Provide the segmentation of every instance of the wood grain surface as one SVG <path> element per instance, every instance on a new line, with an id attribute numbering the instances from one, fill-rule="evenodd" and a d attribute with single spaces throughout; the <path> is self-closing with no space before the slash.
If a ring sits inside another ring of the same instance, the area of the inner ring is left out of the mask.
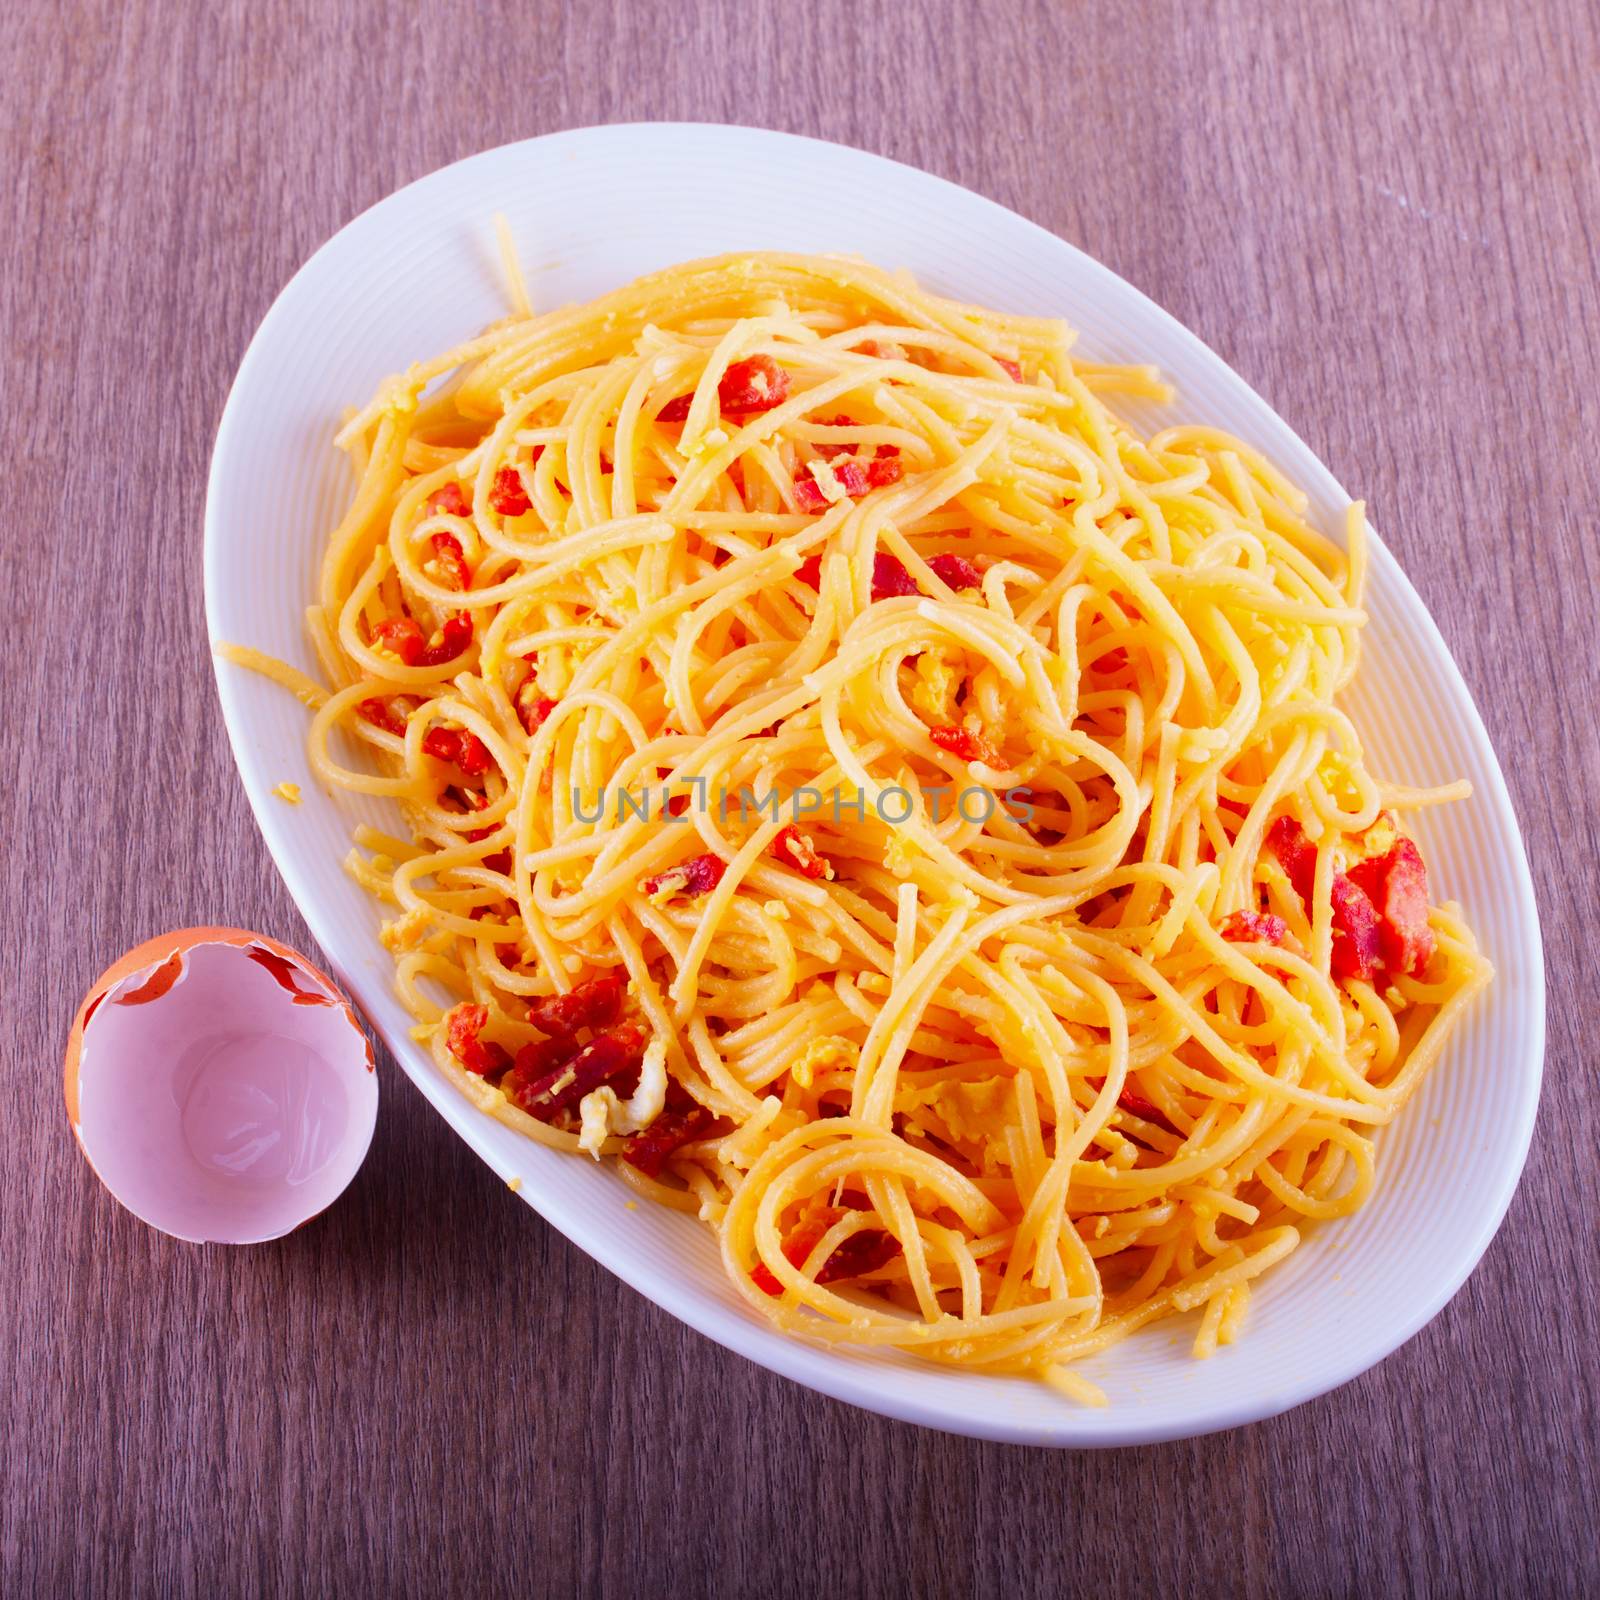
<path id="1" fill-rule="evenodd" d="M 3 1595 L 1021 1594 L 1310 1596 L 1599 1593 L 1596 1371 L 1600 1364 L 1600 1118 L 1596 1071 L 1600 674 L 1596 665 L 1600 484 L 1597 109 L 1600 27 L 1592 0 L 1179 0 L 613 4 L 436 6 L 272 0 L 12 0 L 0 31 L 4 172 L 0 340 L 9 485 L 0 549 L 13 618 L 6 632 L 0 996 L 8 1031 L 0 1103 L 0 1589 Z M 1497 1242 L 1451 1307 L 1375 1372 L 1278 1420 L 1189 1444 L 1091 1455 L 979 1445 L 862 1415 L 770 1376 L 683 1329 L 570 1247 L 497 1182 L 386 1060 L 379 1131 L 362 1176 L 326 1218 L 275 1246 L 237 1250 L 177 1245 L 125 1215 L 86 1171 L 61 1113 L 58 1060 L 71 1013 L 86 983 L 124 947 L 175 924 L 233 922 L 313 948 L 257 837 L 227 751 L 203 639 L 200 540 L 207 458 L 233 370 L 273 295 L 319 242 L 393 188 L 480 147 L 565 127 L 642 117 L 746 121 L 858 144 L 970 185 L 1084 247 L 1189 323 L 1361 491 L 1442 628 L 1485 715 L 1527 834 L 1546 935 L 1551 1005 L 1546 1091 L 1528 1171 Z"/>

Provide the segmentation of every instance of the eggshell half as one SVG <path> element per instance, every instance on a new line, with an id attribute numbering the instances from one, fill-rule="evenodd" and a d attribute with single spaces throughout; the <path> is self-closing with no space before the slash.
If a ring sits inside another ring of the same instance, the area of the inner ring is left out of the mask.
<path id="1" fill-rule="evenodd" d="M 346 1187 L 365 1157 L 375 1123 L 378 1091 L 371 1049 L 352 1009 L 326 975 L 279 941 L 238 929 L 201 927 L 167 933 L 126 953 L 92 984 L 72 1024 L 65 1057 L 65 1096 L 69 1120 L 89 1162 L 114 1197 L 142 1220 L 173 1236 L 195 1242 L 252 1243 L 280 1237 L 324 1210 Z"/>

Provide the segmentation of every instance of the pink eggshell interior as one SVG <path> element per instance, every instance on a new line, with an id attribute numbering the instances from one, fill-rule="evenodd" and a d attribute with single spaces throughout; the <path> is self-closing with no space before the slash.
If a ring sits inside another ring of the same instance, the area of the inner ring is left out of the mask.
<path id="1" fill-rule="evenodd" d="M 279 1237 L 326 1208 L 350 1182 L 368 1149 L 376 1117 L 377 1087 L 362 1034 L 316 974 L 257 947 L 202 942 L 182 953 L 176 981 L 155 999 L 139 995 L 158 967 L 134 973 L 109 990 L 84 1024 L 79 1070 L 79 1136 L 96 1171 L 118 1200 L 143 1220 L 174 1236 L 197 1242 L 252 1243 Z"/>

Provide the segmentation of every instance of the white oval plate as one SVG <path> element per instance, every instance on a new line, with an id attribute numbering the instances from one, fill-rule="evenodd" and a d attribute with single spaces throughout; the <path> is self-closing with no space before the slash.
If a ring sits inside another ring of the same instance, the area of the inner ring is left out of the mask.
<path id="1" fill-rule="evenodd" d="M 607 1169 L 529 1143 L 467 1103 L 435 1071 L 394 995 L 376 906 L 340 869 L 356 821 L 389 822 L 379 804 L 323 793 L 306 769 L 304 708 L 269 682 L 219 662 L 219 694 L 238 766 L 267 844 L 308 925 L 407 1073 L 465 1141 L 551 1223 L 628 1283 L 692 1327 L 778 1373 L 875 1412 L 978 1437 L 1060 1446 L 1118 1445 L 1196 1435 L 1272 1415 L 1356 1376 L 1422 1327 L 1459 1287 L 1495 1233 L 1525 1161 L 1541 1078 L 1544 994 L 1536 910 L 1520 837 L 1499 768 L 1472 700 L 1431 619 L 1392 557 L 1374 542 L 1365 666 L 1350 704 L 1380 771 L 1421 784 L 1469 777 L 1474 798 L 1417 820 L 1438 893 L 1459 900 L 1499 973 L 1404 1118 L 1380 1137 L 1377 1193 L 1357 1216 L 1323 1228 L 1259 1286 L 1242 1341 L 1202 1364 L 1189 1358 L 1193 1318 L 1158 1325 L 1084 1366 L 1113 1402 L 1107 1410 L 1081 1410 L 1031 1381 L 966 1375 L 896 1357 L 840 1352 L 779 1336 L 746 1309 L 724 1279 L 710 1233 L 692 1220 L 656 1208 L 625 1209 L 628 1190 Z M 508 214 L 537 306 L 580 301 L 672 262 L 743 248 L 855 253 L 887 267 L 909 267 L 929 289 L 1011 311 L 1064 316 L 1081 330 L 1080 350 L 1093 358 L 1157 362 L 1179 388 L 1172 416 L 1218 424 L 1258 446 L 1310 494 L 1318 522 L 1338 531 L 1348 496 L 1295 433 L 1200 340 L 1111 272 L 1021 217 L 950 183 L 854 150 L 781 134 L 703 125 L 658 124 L 579 129 L 489 151 L 415 182 L 348 224 L 300 270 L 270 310 L 244 357 L 219 429 L 208 489 L 204 582 L 211 639 L 248 644 L 314 671 L 301 620 L 325 540 L 350 495 L 349 468 L 330 442 L 344 408 L 365 403 L 382 378 L 471 336 L 507 310 L 490 218 Z M 305 803 L 292 808 L 270 793 L 285 778 L 302 784 Z"/>

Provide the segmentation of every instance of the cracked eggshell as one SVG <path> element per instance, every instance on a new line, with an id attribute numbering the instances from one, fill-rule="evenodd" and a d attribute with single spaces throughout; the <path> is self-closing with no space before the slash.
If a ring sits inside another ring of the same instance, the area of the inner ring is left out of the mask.
<path id="1" fill-rule="evenodd" d="M 167 933 L 126 953 L 92 984 L 71 1026 L 64 1062 L 67 1112 L 85 1157 L 116 1199 L 145 1223 L 191 1242 L 252 1243 L 278 1238 L 319 1214 L 345 1189 L 364 1159 L 375 1124 L 378 1092 L 371 1048 L 351 1007 L 330 979 L 291 948 L 264 936 L 231 928 L 201 927 Z"/>

